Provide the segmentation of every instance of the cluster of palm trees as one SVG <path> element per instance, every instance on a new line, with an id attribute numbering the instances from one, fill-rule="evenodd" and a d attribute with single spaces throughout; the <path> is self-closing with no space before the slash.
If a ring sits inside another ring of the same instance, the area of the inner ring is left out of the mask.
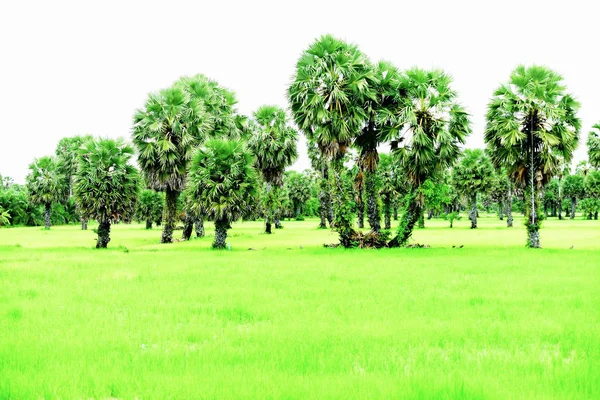
<path id="1" fill-rule="evenodd" d="M 499 205 L 499 214 L 507 213 L 507 226 L 512 226 L 512 199 L 515 194 L 524 198 L 529 247 L 540 247 L 541 205 L 554 176 L 560 181 L 578 143 L 580 123 L 577 113 L 579 105 L 566 90 L 559 74 L 543 66 L 518 66 L 494 94 L 488 106 L 484 150 L 461 150 L 471 130 L 470 117 L 458 101 L 449 75 L 442 71 L 414 68 L 402 71 L 386 60 L 374 63 L 355 45 L 326 34 L 313 42 L 299 57 L 287 94 L 292 120 L 307 140 L 311 166 L 318 175 L 318 201 L 320 205 L 320 228 L 335 227 L 343 247 L 376 245 L 389 247 L 406 246 L 417 223 L 422 226 L 426 209 L 432 215 L 442 211 L 452 224 L 459 210 L 459 197 L 467 198 L 471 228 L 477 228 L 477 196 L 485 193 Z M 249 118 L 237 112 L 235 94 L 203 75 L 180 78 L 169 87 L 150 94 L 143 107 L 135 111 L 131 146 L 120 140 L 85 137 L 66 138 L 60 142 L 55 157 L 43 157 L 33 162 L 26 182 L 31 202 L 45 206 L 45 226 L 49 228 L 51 204 L 70 196 L 75 203 L 83 225 L 90 219 L 99 220 L 98 248 L 108 245 L 111 221 L 137 217 L 146 221 L 146 227 L 162 223 L 162 243 L 171 243 L 177 219 L 184 220 L 183 239 L 189 239 L 195 225 L 197 237 L 204 234 L 204 217 L 214 221 L 216 230 L 214 248 L 225 248 L 228 227 L 237 219 L 260 215 L 265 219 L 265 234 L 281 226 L 283 204 L 288 198 L 294 215 L 300 219 L 304 203 L 311 197 L 307 176 L 295 174 L 284 184 L 284 171 L 296 160 L 298 135 L 282 107 L 264 105 Z M 584 182 L 570 182 L 576 178 L 566 177 L 559 187 L 561 198 L 577 191 L 576 185 L 587 187 L 586 210 L 598 209 L 598 173 L 591 170 Z M 596 125 L 588 140 L 590 168 L 600 168 L 600 125 Z M 397 231 L 391 233 L 391 216 L 401 210 Z M 364 226 L 365 212 L 371 231 L 366 235 L 354 227 L 357 216 L 358 229 Z M 136 154 L 139 171 L 131 165 Z M 390 154 L 378 153 L 386 145 Z"/>

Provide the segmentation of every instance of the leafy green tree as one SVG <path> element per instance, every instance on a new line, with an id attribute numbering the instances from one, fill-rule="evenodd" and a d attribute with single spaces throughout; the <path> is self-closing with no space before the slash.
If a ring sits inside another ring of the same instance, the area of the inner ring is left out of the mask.
<path id="1" fill-rule="evenodd" d="M 146 225 L 146 229 L 152 229 L 152 225 L 154 221 L 160 220 L 163 209 L 163 200 L 161 194 L 153 190 L 147 189 L 141 191 L 137 204 L 136 215 L 136 219 L 139 221 L 145 221 Z"/>
<path id="2" fill-rule="evenodd" d="M 215 139 L 206 142 L 202 147 L 198 149 L 192 160 L 188 184 L 186 191 L 191 203 L 191 209 L 195 212 L 213 219 L 215 224 L 215 238 L 213 248 L 222 249 L 226 247 L 227 232 L 231 223 L 248 214 L 252 209 L 258 194 L 256 173 L 252 154 L 241 142 Z"/>
<path id="3" fill-rule="evenodd" d="M 552 179 L 545 185 L 543 195 L 543 204 L 544 212 L 545 216 L 550 216 L 555 217 L 558 206 L 558 195 L 559 188 L 558 179 Z M 548 209 L 551 209 L 550 213 L 549 214 Z"/>
<path id="4" fill-rule="evenodd" d="M 451 78 L 441 70 L 429 71 L 414 68 L 406 72 L 401 82 L 402 102 L 398 110 L 403 125 L 398 137 L 389 136 L 391 140 L 395 140 L 401 145 L 396 150 L 399 162 L 399 168 L 404 171 L 408 193 L 402 218 L 399 224 L 397 236 L 391 241 L 390 246 L 404 245 L 408 242 L 415 224 L 424 211 L 425 198 L 422 188 L 424 182 L 446 170 L 455 163 L 461 154 L 460 145 L 464 144 L 466 137 L 471 131 L 468 115 L 456 100 L 456 92 L 450 88 Z"/>
<path id="5" fill-rule="evenodd" d="M 303 214 L 303 204 L 311 198 L 310 187 L 311 186 L 309 177 L 304 174 L 293 171 L 289 171 L 286 175 L 285 183 L 288 191 L 288 195 L 291 202 L 295 218 L 300 219 Z"/>
<path id="6" fill-rule="evenodd" d="M 486 193 L 492 186 L 493 168 L 489 159 L 481 149 L 466 149 L 454 169 L 454 176 L 453 180 L 457 188 L 458 192 L 463 194 L 469 199 L 470 207 L 468 215 L 471 222 L 471 229 L 477 228 L 477 217 L 478 213 L 477 206 L 477 195 Z"/>
<path id="7" fill-rule="evenodd" d="M 171 243 L 176 218 L 178 197 L 185 186 L 188 164 L 195 146 L 206 131 L 211 129 L 210 120 L 206 113 L 203 101 L 190 95 L 183 86 L 178 84 L 157 93 L 150 94 L 143 108 L 136 110 L 134 117 L 133 136 L 133 142 L 138 152 L 138 162 L 145 180 L 152 189 L 166 192 L 164 214 L 163 218 L 164 222 L 161 243 Z"/>
<path id="8" fill-rule="evenodd" d="M 50 229 L 51 223 L 51 209 L 52 203 L 63 201 L 66 195 L 65 190 L 65 176 L 60 171 L 57 159 L 53 157 L 46 156 L 35 160 L 29 167 L 29 173 L 26 179 L 26 184 L 30 202 L 34 205 L 43 205 L 45 210 L 44 217 L 45 225 L 45 229 Z"/>
<path id="9" fill-rule="evenodd" d="M 78 155 L 76 173 L 74 181 L 74 193 L 75 199 L 83 215 L 88 219 L 96 219 L 99 224 L 97 231 L 98 236 L 96 248 L 106 248 L 110 240 L 110 233 L 111 221 L 117 221 L 134 212 L 138 194 L 139 172 L 129 163 L 134 153 L 133 148 L 125 143 L 122 139 L 96 139 L 84 142 Z"/>
<path id="10" fill-rule="evenodd" d="M 596 207 L 600 205 L 600 170 L 594 170 L 589 172 L 585 178 L 584 185 L 584 190 L 586 198 L 595 200 Z M 598 220 L 598 207 L 594 210 L 589 210 L 593 215 L 594 219 Z"/>
<path id="11" fill-rule="evenodd" d="M 598 124 L 593 125 L 592 129 L 589 133 L 588 140 L 587 139 L 588 155 L 589 163 L 596 168 L 600 168 L 600 123 L 596 123 Z"/>
<path id="12" fill-rule="evenodd" d="M 564 196 L 571 199 L 571 209 L 570 218 L 574 219 L 578 200 L 584 198 L 584 176 L 580 174 L 574 175 L 569 175 L 564 178 L 562 191 Z"/>
<path id="13" fill-rule="evenodd" d="M 352 227 L 353 214 L 351 204 L 341 182 L 344 156 L 348 147 L 360 132 L 367 118 L 366 112 L 363 106 L 372 93 L 370 89 L 374 80 L 373 68 L 367 57 L 354 45 L 346 43 L 328 34 L 318 39 L 303 53 L 296 66 L 296 71 L 288 91 L 288 97 L 292 114 L 297 125 L 307 138 L 318 145 L 319 150 L 330 164 L 332 195 L 334 209 L 335 227 L 338 231 L 341 244 L 345 247 L 351 247 L 351 237 L 355 233 Z"/>
<path id="14" fill-rule="evenodd" d="M 392 155 L 385 154 L 381 154 L 378 173 L 380 182 L 379 187 L 379 194 L 381 197 L 383 207 L 384 221 L 384 229 L 391 229 L 391 220 L 393 209 L 393 205 L 396 200 L 402 193 L 401 187 L 400 177 L 396 169 L 397 165 Z"/>
<path id="15" fill-rule="evenodd" d="M 508 83 L 500 86 L 496 91 L 488 107 L 487 118 L 487 125 L 484 136 L 492 162 L 497 167 L 504 166 L 515 184 L 523 190 L 526 198 L 526 225 L 528 234 L 527 247 L 540 248 L 539 230 L 541 226 L 541 216 L 539 211 L 540 193 L 543 187 L 559 169 L 561 160 L 569 162 L 577 145 L 580 122 L 576 115 L 579 105 L 571 95 L 565 93 L 565 87 L 562 83 L 562 77 L 548 68 L 540 66 L 525 67 L 519 65 L 513 72 Z"/>
<path id="16" fill-rule="evenodd" d="M 10 225 L 10 221 L 11 217 L 8 211 L 4 210 L 5 209 L 0 206 L 0 227 Z"/>
<path id="17" fill-rule="evenodd" d="M 266 191 L 264 208 L 265 212 L 265 233 L 272 234 L 271 226 L 274 219 L 278 219 L 279 204 L 273 200 L 279 197 L 277 192 L 282 188 L 285 168 L 291 165 L 297 157 L 297 132 L 288 123 L 285 112 L 281 107 L 270 105 L 263 105 L 253 114 L 257 125 L 253 135 L 248 139 L 248 146 L 256 158 L 256 167 L 260 173 L 266 185 Z"/>
<path id="18" fill-rule="evenodd" d="M 36 226 L 43 223 L 43 217 L 39 207 L 29 202 L 27 191 L 24 186 L 12 184 L 10 186 L 0 192 L 0 206 L 4 208 L 11 216 L 10 221 L 13 226 L 19 225 L 32 226 Z"/>
<path id="19" fill-rule="evenodd" d="M 508 196 L 510 188 L 509 187 L 509 183 L 505 171 L 495 171 L 491 179 L 491 183 L 489 191 L 490 196 L 493 202 L 496 202 L 498 206 L 498 215 L 500 220 L 503 220 L 503 216 L 506 212 L 507 220 L 510 213 L 508 209 L 508 203 L 509 201 Z M 512 226 L 512 220 L 511 223 L 508 227 Z"/>

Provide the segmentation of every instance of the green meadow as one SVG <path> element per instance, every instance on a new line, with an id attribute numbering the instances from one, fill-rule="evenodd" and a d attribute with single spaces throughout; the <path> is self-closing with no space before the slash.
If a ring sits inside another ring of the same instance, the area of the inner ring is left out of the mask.
<path id="1" fill-rule="evenodd" d="M 542 249 L 525 249 L 526 234 L 522 219 L 517 218 L 513 229 L 491 216 L 483 216 L 477 230 L 470 230 L 467 217 L 456 222 L 453 230 L 442 220 L 426 221 L 426 228 L 414 230 L 413 242 L 427 244 L 431 248 L 365 250 L 322 247 L 337 240 L 337 233 L 316 229 L 317 220 L 285 221 L 283 229 L 270 236 L 261 233 L 261 222 L 235 223 L 229 233 L 230 250 L 212 251 L 212 223 L 207 223 L 207 237 L 166 245 L 159 244 L 160 229 L 145 230 L 143 225 L 115 225 L 108 250 L 96 250 L 94 230 L 80 231 L 78 226 L 57 226 L 48 231 L 37 228 L 0 229 L 0 399 L 417 399 L 600 399 L 600 222 L 580 220 L 545 220 L 541 233 Z"/>

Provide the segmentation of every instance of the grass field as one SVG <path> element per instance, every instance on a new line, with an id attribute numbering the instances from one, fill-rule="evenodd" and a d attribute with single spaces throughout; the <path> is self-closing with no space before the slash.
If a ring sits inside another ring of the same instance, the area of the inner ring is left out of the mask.
<path id="1" fill-rule="evenodd" d="M 229 235 L 232 251 L 211 251 L 211 223 L 206 238 L 171 245 L 158 245 L 159 230 L 145 231 L 141 225 L 114 226 L 108 250 L 93 250 L 95 235 L 76 226 L 54 227 L 50 232 L 35 228 L 0 229 L 0 399 L 243 399 L 372 399 L 376 398 L 431 399 L 600 399 L 600 221 L 544 221 L 541 250 L 524 249 L 525 231 L 519 218 L 511 230 L 492 217 L 481 218 L 479 230 L 469 230 L 466 217 L 449 230 L 446 221 L 426 221 L 428 228 L 414 231 L 414 241 L 431 245 L 428 249 L 343 250 L 323 248 L 322 244 L 336 242 L 336 233 L 315 229 L 316 221 L 288 222 L 272 236 L 262 235 L 260 222 L 235 224 Z"/>

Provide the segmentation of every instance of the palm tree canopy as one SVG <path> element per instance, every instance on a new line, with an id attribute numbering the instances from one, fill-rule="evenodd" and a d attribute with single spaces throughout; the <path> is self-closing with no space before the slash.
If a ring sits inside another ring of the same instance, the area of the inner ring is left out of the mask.
<path id="1" fill-rule="evenodd" d="M 216 139 L 208 141 L 200 148 L 196 152 L 191 163 L 189 178 L 186 194 L 190 200 L 190 207 L 194 212 L 205 215 L 210 218 L 234 221 L 244 216 L 252 208 L 258 194 L 256 174 L 254 167 L 254 159 L 251 153 L 242 142 Z"/>
<path id="2" fill-rule="evenodd" d="M 454 175 L 454 181 L 457 188 L 461 193 L 471 196 L 488 191 L 491 187 L 493 179 L 494 171 L 491 163 L 489 159 L 481 149 L 466 149 L 453 171 Z"/>
<path id="3" fill-rule="evenodd" d="M 97 139 L 85 142 L 79 152 L 77 170 L 74 181 L 74 189 L 75 199 L 79 210 L 83 217 L 103 221 L 125 217 L 133 214 L 136 205 L 139 182 L 139 174 L 135 167 L 129 163 L 134 153 L 133 148 L 125 143 L 122 139 Z"/>
<path id="4" fill-rule="evenodd" d="M 285 168 L 291 165 L 297 157 L 297 132 L 293 128 L 289 126 L 285 112 L 282 108 L 270 105 L 265 105 L 260 107 L 254 114 L 256 125 L 254 132 L 249 138 L 248 142 L 248 146 L 256 158 L 256 167 L 261 173 L 265 181 L 280 186 L 283 184 L 283 175 Z"/>
<path id="5" fill-rule="evenodd" d="M 68 189 L 66 177 L 61 172 L 61 167 L 58 160 L 54 157 L 45 156 L 35 160 L 29 167 L 29 173 L 26 179 L 26 185 L 31 203 L 38 205 L 41 204 L 49 204 L 61 201 L 66 198 Z"/>
<path id="6" fill-rule="evenodd" d="M 596 123 L 598 124 L 593 125 L 592 130 L 589 134 L 587 142 L 588 152 L 588 158 L 591 165 L 596 168 L 600 168 L 600 123 Z"/>
<path id="7" fill-rule="evenodd" d="M 456 92 L 450 88 L 451 77 L 440 70 L 427 71 L 417 68 L 409 69 L 401 79 L 399 89 L 403 100 L 395 111 L 401 127 L 397 130 L 390 130 L 387 140 L 399 142 L 399 146 L 396 150 L 399 156 L 401 167 L 405 172 L 408 182 L 412 187 L 417 188 L 428 179 L 452 166 L 461 154 L 460 147 L 471 132 L 469 116 L 462 106 L 457 103 Z"/>
<path id="8" fill-rule="evenodd" d="M 522 186 L 529 181 L 529 175 L 530 149 L 534 149 L 535 177 L 540 188 L 558 171 L 561 161 L 570 162 L 572 154 L 578 143 L 578 136 L 581 124 L 576 115 L 579 104 L 570 94 L 566 94 L 561 76 L 548 68 L 541 66 L 524 67 L 519 65 L 511 75 L 508 83 L 500 86 L 496 91 L 488 107 L 486 128 L 484 136 L 492 162 L 496 166 L 505 166 L 515 182 Z"/>
<path id="9" fill-rule="evenodd" d="M 367 98 L 374 98 L 372 84 L 375 79 L 372 66 L 368 59 L 355 45 L 346 43 L 330 35 L 325 35 L 318 39 L 305 51 L 297 62 L 295 75 L 288 91 L 288 97 L 292 114 L 297 125 L 306 135 L 309 140 L 314 140 L 322 151 L 330 155 L 345 153 L 345 149 L 360 132 L 367 119 L 367 113 L 363 106 Z"/>
<path id="10" fill-rule="evenodd" d="M 210 128 L 209 120 L 202 101 L 192 96 L 178 84 L 157 93 L 150 94 L 143 109 L 137 109 L 134 116 L 133 141 L 138 153 L 138 162 L 146 181 L 152 189 L 160 190 L 169 189 L 179 191 L 184 188 L 188 162 L 191 158 L 193 150 L 205 130 Z"/>

